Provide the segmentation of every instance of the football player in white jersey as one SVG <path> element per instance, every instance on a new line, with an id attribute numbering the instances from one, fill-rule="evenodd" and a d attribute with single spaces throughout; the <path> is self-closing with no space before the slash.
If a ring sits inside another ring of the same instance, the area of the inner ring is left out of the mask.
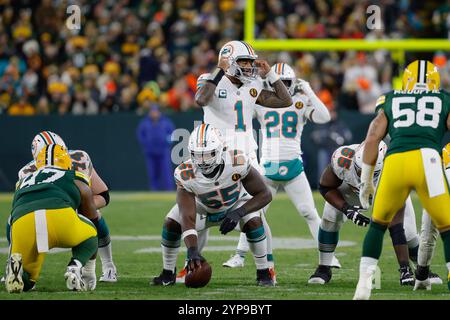
<path id="1" fill-rule="evenodd" d="M 176 168 L 174 174 L 177 185 L 177 204 L 166 217 L 162 234 L 163 270 L 159 276 L 153 278 L 153 285 L 173 285 L 176 281 L 176 262 L 181 240 L 186 243 L 188 260 L 187 267 L 189 271 L 197 268 L 204 259 L 199 248 L 197 236 L 198 232 L 214 226 L 220 226 L 221 234 L 226 234 L 235 229 L 246 233 L 255 260 L 257 272 L 257 285 L 266 286 L 274 286 L 269 270 L 267 259 L 267 241 L 261 218 L 261 209 L 269 203 L 272 198 L 270 193 L 257 170 L 253 168 L 247 156 L 237 150 L 226 148 L 219 130 L 208 124 L 202 124 L 195 128 L 190 137 L 188 147 L 191 158 Z"/>
<path id="2" fill-rule="evenodd" d="M 431 284 L 441 284 L 443 283 L 441 279 L 430 271 L 430 266 L 436 244 L 437 239 L 439 235 L 439 231 L 433 223 L 430 216 L 425 209 L 423 209 L 421 230 L 416 272 L 415 271 L 416 279 L 414 290 L 422 289 L 431 290 Z M 450 142 L 443 148 L 442 155 L 446 177 L 449 184 L 450 184 Z"/>
<path id="3" fill-rule="evenodd" d="M 326 201 L 319 230 L 319 266 L 307 282 L 311 284 L 324 284 L 329 282 L 332 276 L 331 264 L 335 249 L 338 243 L 340 229 L 345 221 L 352 220 L 356 225 L 366 227 L 371 220 L 362 214 L 363 210 L 359 200 L 359 195 L 360 176 L 364 143 L 340 147 L 333 153 L 330 165 L 323 171 L 318 189 Z M 389 226 L 389 231 L 400 268 L 400 285 L 414 285 L 414 277 L 409 265 L 408 247 L 407 243 L 418 242 L 418 238 L 415 221 L 410 224 L 410 220 L 415 216 L 411 199 L 407 198 L 405 210 L 400 209 L 396 216 Z M 384 156 L 387 148 L 386 144 L 381 140 L 378 148 L 379 156 L 375 167 L 374 184 L 376 184 L 382 169 Z M 408 220 L 404 228 L 403 219 Z"/>
<path id="4" fill-rule="evenodd" d="M 270 109 L 256 105 L 256 117 L 261 124 L 262 136 L 262 153 L 260 164 L 263 168 L 264 180 L 274 196 L 280 187 L 284 188 L 300 215 L 305 218 L 313 238 L 317 241 L 320 219 L 315 206 L 309 183 L 304 172 L 301 147 L 301 137 L 304 125 L 309 122 L 322 124 L 328 122 L 331 118 L 327 108 L 314 93 L 308 82 L 297 78 L 294 71 L 288 64 L 279 63 L 272 66 L 272 70 L 279 75 L 291 96 L 293 101 L 292 105 L 286 108 Z M 241 237 L 235 256 L 223 265 L 231 267 L 242 265 L 246 250 L 245 238 Z M 268 254 L 269 263 L 273 264 L 273 256 Z M 333 265 L 340 267 L 339 263 L 336 258 Z M 236 262 L 242 260 L 241 264 Z"/>
<path id="5" fill-rule="evenodd" d="M 95 170 L 89 156 L 85 151 L 79 150 L 69 150 L 69 154 L 72 160 L 73 169 L 82 172 L 91 178 L 92 183 L 91 188 L 93 192 L 94 202 L 98 210 L 108 205 L 110 200 L 108 187 Z M 100 256 L 102 264 L 102 275 L 98 280 L 102 282 L 117 282 L 117 271 L 112 258 L 112 248 L 109 229 L 104 218 L 98 212 L 100 217 L 97 228 L 98 230 L 99 245 L 98 252 Z M 34 159 L 26 165 L 18 172 L 19 180 L 28 175 L 36 171 L 35 160 L 41 149 L 50 144 L 57 144 L 66 147 L 62 138 L 58 135 L 50 131 L 42 131 L 34 137 L 31 147 L 31 151 Z M 87 262 L 83 269 L 85 280 L 93 290 L 96 286 L 95 263 L 96 259 L 92 259 Z"/>
<path id="6" fill-rule="evenodd" d="M 225 142 L 230 149 L 240 150 L 250 159 L 252 166 L 261 172 L 256 153 L 257 145 L 254 138 L 252 121 L 256 104 L 272 108 L 289 107 L 292 103 L 291 96 L 280 80 L 279 75 L 272 70 L 267 62 L 259 59 L 250 45 L 242 41 L 230 41 L 223 45 L 219 53 L 218 66 L 212 73 L 200 75 L 197 81 L 197 90 L 195 98 L 197 104 L 204 108 L 204 123 L 209 124 L 220 130 Z M 267 243 L 269 253 L 272 254 L 271 235 L 270 229 L 263 215 L 263 223 L 268 238 Z M 267 90 L 263 88 L 262 76 L 272 85 L 273 90 Z M 182 282 L 187 269 L 183 269 L 179 274 L 180 282 Z M 202 243 L 206 242 L 207 231 L 199 237 Z M 240 236 L 245 238 L 245 234 Z"/>

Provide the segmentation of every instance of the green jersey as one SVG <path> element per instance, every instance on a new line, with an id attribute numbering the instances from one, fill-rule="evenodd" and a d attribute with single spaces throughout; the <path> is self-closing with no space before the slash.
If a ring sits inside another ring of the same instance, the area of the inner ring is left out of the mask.
<path id="1" fill-rule="evenodd" d="M 31 212 L 42 209 L 57 209 L 71 207 L 75 210 L 79 207 L 81 199 L 80 191 L 76 185 L 74 180 L 81 180 L 89 185 L 89 181 L 84 174 L 73 170 L 65 170 L 53 167 L 44 167 L 21 179 L 17 184 L 17 188 L 14 196 L 12 208 L 11 218 L 13 222 L 24 215 Z"/>
<path id="2" fill-rule="evenodd" d="M 394 90 L 378 98 L 376 105 L 376 111 L 383 110 L 388 120 L 388 130 L 391 140 L 386 156 L 391 154 L 424 148 L 432 148 L 441 153 L 441 142 L 443 137 L 447 130 L 447 126 L 446 122 L 450 111 L 450 94 L 444 90 L 436 91 L 404 91 Z"/>

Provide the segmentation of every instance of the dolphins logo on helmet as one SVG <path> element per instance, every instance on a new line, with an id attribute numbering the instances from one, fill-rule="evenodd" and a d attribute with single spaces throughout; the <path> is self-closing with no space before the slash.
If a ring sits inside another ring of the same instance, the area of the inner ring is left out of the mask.
<path id="1" fill-rule="evenodd" d="M 221 57 L 225 57 L 229 58 L 230 67 L 227 69 L 226 74 L 239 79 L 243 83 L 248 83 L 256 79 L 257 75 L 258 68 L 254 65 L 254 61 L 258 58 L 253 49 L 250 45 L 243 41 L 230 41 L 225 44 L 221 49 L 219 55 L 219 60 Z M 242 67 L 238 64 L 238 60 L 246 59 L 251 60 L 251 67 Z"/>

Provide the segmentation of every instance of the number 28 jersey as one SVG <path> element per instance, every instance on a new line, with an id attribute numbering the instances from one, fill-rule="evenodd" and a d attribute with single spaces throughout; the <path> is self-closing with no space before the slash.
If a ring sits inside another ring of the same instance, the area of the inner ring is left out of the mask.
<path id="1" fill-rule="evenodd" d="M 441 151 L 441 142 L 444 135 L 447 130 L 446 123 L 450 110 L 450 94 L 443 90 L 437 91 L 402 91 L 396 90 L 379 97 L 376 104 L 376 111 L 383 110 L 388 120 L 388 130 L 391 140 L 386 156 L 391 154 L 424 148 L 432 148 L 439 152 Z"/>
<path id="2" fill-rule="evenodd" d="M 247 194 L 242 184 L 241 180 L 245 178 L 251 169 L 251 165 L 248 157 L 241 152 L 236 150 L 231 150 L 224 153 L 224 158 L 225 164 L 222 173 L 216 177 L 211 179 L 206 177 L 193 165 L 191 160 L 187 160 L 175 169 L 174 176 L 177 186 L 195 195 L 197 204 L 201 206 L 208 214 L 216 214 L 224 212 L 228 210 L 241 198 Z"/>

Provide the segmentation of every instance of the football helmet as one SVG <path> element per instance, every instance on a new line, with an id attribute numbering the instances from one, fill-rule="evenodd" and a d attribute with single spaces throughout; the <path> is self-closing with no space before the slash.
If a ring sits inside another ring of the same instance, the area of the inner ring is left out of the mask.
<path id="1" fill-rule="evenodd" d="M 66 145 L 60 136 L 50 131 L 42 131 L 34 137 L 34 138 L 31 145 L 31 150 L 34 160 L 36 160 L 38 155 L 43 148 L 48 145 L 53 144 L 57 144 L 64 147 L 66 149 L 67 149 Z"/>
<path id="2" fill-rule="evenodd" d="M 258 57 L 255 53 L 252 47 L 248 44 L 242 41 L 228 41 L 221 49 L 219 55 L 219 59 L 223 57 L 228 57 L 230 66 L 227 70 L 226 74 L 237 78 L 243 83 L 248 83 L 256 79 L 258 72 L 258 68 L 254 64 L 254 62 Z M 238 61 L 241 59 L 250 59 L 252 66 L 250 67 L 243 67 L 239 66 Z"/>
<path id="3" fill-rule="evenodd" d="M 277 63 L 271 67 L 272 70 L 280 76 L 280 78 L 283 82 L 291 95 L 292 96 L 295 94 L 295 90 L 296 76 L 294 71 L 291 66 L 285 63 Z"/>
<path id="4" fill-rule="evenodd" d="M 72 170 L 72 162 L 67 150 L 65 147 L 57 144 L 49 144 L 42 149 L 39 153 L 36 160 L 36 168 L 39 169 L 45 166 L 57 167 L 66 170 Z"/>
<path id="5" fill-rule="evenodd" d="M 380 141 L 378 149 L 378 157 L 375 165 L 374 172 L 374 180 L 378 179 L 379 176 L 382 170 L 384 158 L 385 155 L 387 150 L 387 146 L 385 142 L 384 141 Z M 355 153 L 355 157 L 353 163 L 353 167 L 358 177 L 362 176 L 361 175 L 364 147 L 364 143 L 361 143 L 357 149 Z"/>
<path id="6" fill-rule="evenodd" d="M 404 71 L 402 81 L 402 90 L 439 90 L 440 86 L 440 76 L 437 67 L 432 63 L 428 61 L 424 60 L 416 60 L 409 64 Z"/>
<path id="7" fill-rule="evenodd" d="M 203 174 L 210 174 L 216 167 L 222 163 L 222 157 L 225 146 L 220 133 L 219 130 L 208 124 L 201 124 L 195 128 L 190 137 L 188 147 L 194 166 L 198 167 Z"/>
<path id="8" fill-rule="evenodd" d="M 444 165 L 445 168 L 448 169 L 450 168 L 450 143 L 448 143 L 443 149 L 442 153 Z"/>

